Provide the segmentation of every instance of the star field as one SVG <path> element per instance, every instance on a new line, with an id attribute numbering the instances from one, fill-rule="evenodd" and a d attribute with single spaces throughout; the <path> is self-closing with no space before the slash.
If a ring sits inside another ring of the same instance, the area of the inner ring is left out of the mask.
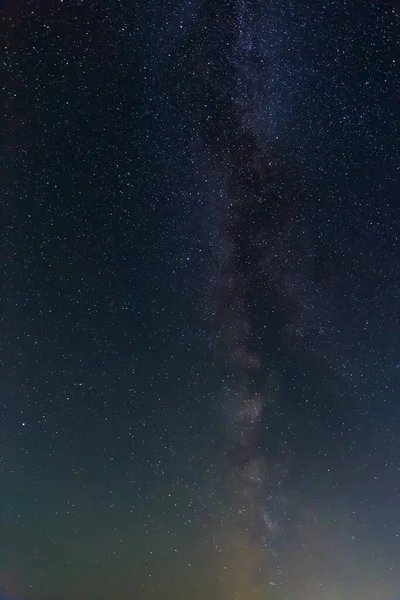
<path id="1" fill-rule="evenodd" d="M 399 438 L 400 344 L 398 111 L 399 9 L 395 2 L 205 0 L 133 3 L 86 0 L 1 1 L 2 104 L 0 398 L 0 598 L 7 600 L 127 599 L 160 600 L 393 600 L 400 592 L 400 442 Z"/>

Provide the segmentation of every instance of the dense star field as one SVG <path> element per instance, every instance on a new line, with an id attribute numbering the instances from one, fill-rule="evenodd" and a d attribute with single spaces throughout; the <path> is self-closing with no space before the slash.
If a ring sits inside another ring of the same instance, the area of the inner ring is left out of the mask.
<path id="1" fill-rule="evenodd" d="M 0 6 L 2 107 L 0 381 L 0 600 L 392 600 L 400 594 L 400 344 L 399 5 L 393 0 L 184 0 L 130 2 L 126 0 L 2 0 Z"/>

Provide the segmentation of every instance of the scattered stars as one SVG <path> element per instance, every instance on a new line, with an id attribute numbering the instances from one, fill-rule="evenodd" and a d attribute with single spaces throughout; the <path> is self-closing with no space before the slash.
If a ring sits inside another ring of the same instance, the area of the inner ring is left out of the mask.
<path id="1" fill-rule="evenodd" d="M 355 10 L 340 1 L 286 3 L 257 1 L 138 3 L 36 3 L 2 0 L 4 117 L 2 181 L 0 497 L 2 554 L 0 597 L 65 600 L 90 593 L 97 598 L 218 598 L 345 597 L 382 598 L 399 585 L 398 495 L 400 488 L 400 461 L 398 433 L 400 292 L 397 103 L 397 9 L 384 2 L 358 2 Z"/>

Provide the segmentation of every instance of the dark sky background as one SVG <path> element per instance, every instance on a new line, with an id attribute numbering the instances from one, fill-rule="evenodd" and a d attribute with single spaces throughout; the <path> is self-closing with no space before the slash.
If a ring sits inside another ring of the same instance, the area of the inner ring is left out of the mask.
<path id="1" fill-rule="evenodd" d="M 77 0 L 31 1 L 1 0 L 1 126 L 0 465 L 0 598 L 10 600 L 204 600 L 391 600 L 400 593 L 400 373 L 399 32 L 399 7 L 394 1 L 224 0 L 145 2 Z"/>

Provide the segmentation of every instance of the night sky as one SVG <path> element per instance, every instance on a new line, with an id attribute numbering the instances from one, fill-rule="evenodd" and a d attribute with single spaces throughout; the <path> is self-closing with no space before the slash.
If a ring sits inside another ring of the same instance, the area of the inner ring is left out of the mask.
<path id="1" fill-rule="evenodd" d="M 0 599 L 13 600 L 392 600 L 400 594 L 400 338 L 399 5 L 393 0 L 156 0 L 1 0 L 1 107 L 0 482 Z"/>

